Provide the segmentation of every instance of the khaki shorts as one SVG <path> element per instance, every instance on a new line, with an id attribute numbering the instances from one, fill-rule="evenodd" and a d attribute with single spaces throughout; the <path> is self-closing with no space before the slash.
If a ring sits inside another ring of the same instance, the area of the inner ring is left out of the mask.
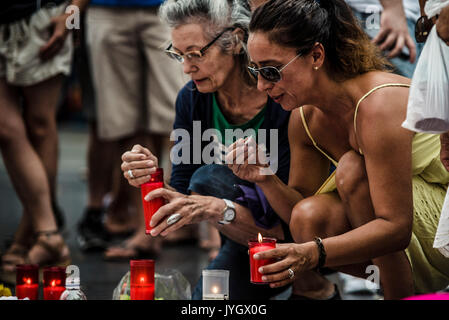
<path id="1" fill-rule="evenodd" d="M 8 24 L 0 25 L 0 36 L 3 40 L 7 36 L 6 41 L 0 41 L 0 78 L 5 78 L 10 85 L 24 86 L 34 85 L 61 73 L 69 76 L 71 69 L 73 46 L 72 37 L 69 35 L 60 51 L 50 60 L 43 62 L 39 57 L 39 50 L 51 38 L 50 22 L 52 17 L 62 14 L 68 4 L 64 3 L 54 7 L 44 7 L 37 11 L 28 19 L 24 19 Z"/>
<path id="2" fill-rule="evenodd" d="M 140 130 L 160 134 L 167 134 L 172 130 L 175 113 L 175 102 L 177 94 L 187 80 L 182 71 L 182 65 L 167 57 L 163 50 L 167 46 L 170 35 L 170 29 L 160 21 L 157 15 L 157 8 L 112 8 L 91 6 L 87 11 L 86 19 L 87 35 L 87 46 L 90 57 L 96 100 L 97 111 L 98 131 L 99 136 L 104 139 L 118 139 L 133 135 Z"/>

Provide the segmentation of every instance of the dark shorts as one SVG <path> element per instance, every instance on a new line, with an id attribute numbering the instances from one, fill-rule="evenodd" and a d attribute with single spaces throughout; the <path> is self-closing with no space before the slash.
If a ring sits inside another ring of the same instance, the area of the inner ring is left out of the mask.
<path id="1" fill-rule="evenodd" d="M 256 285 L 249 282 L 250 274 L 248 250 L 247 246 L 242 245 L 220 234 L 222 242 L 220 251 L 215 259 L 208 265 L 206 269 L 224 269 L 230 271 L 229 284 L 229 295 L 231 300 L 267 300 L 283 292 L 287 287 L 273 289 L 266 285 Z M 225 198 L 233 201 L 241 195 L 241 189 L 235 185 L 253 186 L 253 184 L 243 180 L 234 175 L 228 167 L 221 165 L 212 164 L 201 167 L 193 174 L 190 183 L 189 190 L 202 195 L 213 196 L 219 198 Z M 194 289 L 192 295 L 192 300 L 202 300 L 202 276 Z"/>

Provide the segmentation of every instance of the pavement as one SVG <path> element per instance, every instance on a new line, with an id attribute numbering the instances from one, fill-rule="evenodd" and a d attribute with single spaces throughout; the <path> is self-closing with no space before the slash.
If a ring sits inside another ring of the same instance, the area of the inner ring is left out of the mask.
<path id="1" fill-rule="evenodd" d="M 76 224 L 80 219 L 86 204 L 87 196 L 87 187 L 85 178 L 86 166 L 86 155 L 88 138 L 86 125 L 77 123 L 64 123 L 59 125 L 60 149 L 58 184 L 58 200 L 64 212 L 66 223 L 65 239 L 71 251 L 72 264 L 79 266 L 82 289 L 89 300 L 111 300 L 114 288 L 129 269 L 129 261 L 113 262 L 103 260 L 101 252 L 91 253 L 85 253 L 80 250 L 76 238 Z M 203 250 L 195 243 L 164 245 L 161 253 L 155 259 L 155 273 L 166 274 L 176 270 L 180 272 L 190 284 L 192 291 L 202 271 L 208 265 L 208 257 L 207 252 Z M 12 240 L 15 231 L 19 223 L 21 212 L 21 205 L 13 189 L 3 163 L 0 158 L 0 253 L 6 250 L 8 242 Z M 343 299 L 350 300 L 356 299 L 371 300 L 382 299 L 382 296 L 367 287 L 364 280 L 353 278 L 336 273 L 327 277 L 339 286 Z M 288 288 L 284 293 L 274 299 L 281 300 L 288 298 L 290 292 Z"/>

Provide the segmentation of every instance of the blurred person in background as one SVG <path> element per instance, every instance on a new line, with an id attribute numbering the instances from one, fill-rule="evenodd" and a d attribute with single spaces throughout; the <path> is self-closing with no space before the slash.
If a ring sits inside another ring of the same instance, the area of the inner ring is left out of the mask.
<path id="1" fill-rule="evenodd" d="M 411 78 L 413 74 L 422 46 L 416 42 L 414 38 L 415 30 L 415 24 L 420 15 L 420 10 L 418 1 L 414 0 L 345 0 L 347 4 L 351 7 L 353 13 L 359 21 L 362 28 L 372 40 L 384 53 L 394 67 L 393 72 L 406 77 Z"/>
<path id="2" fill-rule="evenodd" d="M 46 265 L 69 264 L 70 252 L 60 232 L 63 222 L 62 216 L 55 218 L 56 206 L 56 184 L 58 153 L 58 138 L 56 120 L 56 112 L 64 76 L 70 75 L 72 56 L 72 40 L 67 22 L 70 18 L 76 20 L 76 14 L 86 6 L 86 0 L 59 1 L 33 1 L 14 3 L 2 3 L 0 14 L 0 107 L 0 147 L 5 165 L 12 183 L 23 206 L 23 214 L 11 245 L 2 257 L 2 271 L 7 272 L 14 272 L 16 264 L 27 263 Z M 75 5 L 77 10 L 65 10 L 70 5 Z"/>
<path id="3" fill-rule="evenodd" d="M 138 142 L 147 144 L 160 158 L 169 147 L 169 136 L 174 120 L 174 104 L 177 92 L 185 82 L 183 76 L 181 67 L 173 61 L 167 61 L 163 48 L 169 38 L 169 28 L 161 22 L 157 15 L 157 11 L 163 0 L 91 0 L 86 16 L 87 45 L 95 93 L 98 140 L 111 142 L 121 155 Z M 113 193 L 112 202 L 108 208 L 104 222 L 105 231 L 113 234 L 134 233 L 120 244 L 107 248 L 104 254 L 106 259 L 126 259 L 158 253 L 161 245 L 160 238 L 154 239 L 146 236 L 137 226 L 144 225 L 142 201 L 139 190 L 130 187 L 124 179 L 119 179 L 117 188 Z M 116 157 L 117 162 L 113 164 L 113 170 L 120 171 L 120 157 Z M 81 233 L 87 234 L 87 228 L 82 228 Z"/>

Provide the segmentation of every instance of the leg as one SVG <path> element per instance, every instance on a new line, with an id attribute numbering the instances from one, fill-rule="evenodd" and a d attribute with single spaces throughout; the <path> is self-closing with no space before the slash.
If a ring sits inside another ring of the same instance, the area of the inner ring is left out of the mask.
<path id="1" fill-rule="evenodd" d="M 55 199 L 56 193 L 56 185 L 58 162 L 58 135 L 56 119 L 57 107 L 63 81 L 63 76 L 59 75 L 39 83 L 35 85 L 24 87 L 23 92 L 25 100 L 25 105 L 24 114 L 25 122 L 29 139 L 41 160 L 47 173 L 52 199 Z"/>
<path id="2" fill-rule="evenodd" d="M 89 137 L 87 158 L 88 166 L 88 202 L 87 204 L 88 208 L 94 208 L 98 209 L 103 207 L 104 198 L 111 190 L 113 166 L 113 159 L 120 156 L 113 142 L 103 140 L 98 137 L 96 122 L 89 122 Z"/>
<path id="3" fill-rule="evenodd" d="M 290 224 L 290 230 L 293 238 L 296 243 L 301 243 L 313 240 L 315 236 L 326 238 L 347 232 L 351 229 L 350 225 L 346 217 L 344 209 L 337 194 L 331 193 L 328 194 L 316 195 L 300 201 L 293 209 Z M 294 283 L 292 293 L 298 295 L 313 299 L 324 299 L 331 296 L 334 292 L 334 285 L 323 276 L 314 271 L 307 271 L 298 276 Z M 358 276 L 363 275 L 360 267 L 353 266 L 350 270 L 342 270 Z"/>
<path id="4" fill-rule="evenodd" d="M 78 234 L 77 239 L 82 250 L 104 250 L 110 237 L 103 224 L 103 218 L 105 213 L 104 202 L 105 197 L 111 190 L 114 160 L 120 157 L 116 148 L 115 142 L 101 140 L 98 136 L 96 122 L 91 120 L 89 123 L 89 137 L 87 157 L 88 171 L 87 175 L 88 195 L 87 206 L 84 211 L 82 219 L 78 222 Z"/>
<path id="5" fill-rule="evenodd" d="M 0 79 L 0 112 L 2 115 L 0 122 L 0 146 L 4 162 L 13 185 L 24 208 L 24 213 L 19 231 L 16 235 L 16 240 L 23 243 L 27 240 L 20 237 L 30 237 L 30 234 L 25 231 L 26 226 L 31 226 L 32 232 L 53 231 L 57 229 L 56 223 L 52 212 L 47 175 L 40 159 L 29 142 L 27 136 L 23 120 L 19 110 L 19 99 L 18 90 L 8 85 L 4 79 Z M 29 254 L 29 259 L 36 263 L 40 262 L 39 256 L 44 253 L 33 245 Z M 59 235 L 54 235 L 46 242 L 53 243 L 58 249 L 63 245 L 63 238 Z"/>
<path id="6" fill-rule="evenodd" d="M 370 199 L 369 187 L 366 174 L 364 161 L 362 157 L 353 151 L 350 151 L 341 158 L 337 169 L 336 176 L 337 188 L 344 208 L 352 228 L 356 228 L 374 219 L 375 219 L 374 209 Z M 413 284 L 413 278 L 410 264 L 404 251 L 394 253 L 373 259 L 373 263 L 380 268 L 380 277 L 384 293 L 385 299 L 399 299 L 404 297 L 413 295 L 414 291 Z"/>

